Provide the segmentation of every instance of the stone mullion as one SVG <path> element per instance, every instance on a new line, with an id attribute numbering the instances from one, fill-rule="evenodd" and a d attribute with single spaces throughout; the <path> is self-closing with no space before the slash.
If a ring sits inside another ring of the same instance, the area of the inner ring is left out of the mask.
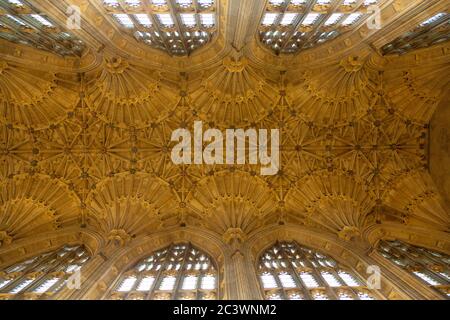
<path id="1" fill-rule="evenodd" d="M 208 259 L 207 261 L 209 262 L 209 266 L 208 270 L 204 271 L 202 266 L 198 274 L 196 295 L 198 300 L 200 300 L 200 294 L 203 293 L 203 289 L 201 287 L 202 281 L 204 277 L 208 274 L 212 266 L 212 262 Z"/>
<path id="2" fill-rule="evenodd" d="M 105 271 L 106 268 L 112 268 L 107 262 L 107 258 L 102 255 L 96 255 L 91 257 L 87 264 L 81 267 L 81 269 L 77 272 L 80 272 L 81 282 L 81 289 L 73 289 L 65 288 L 59 292 L 56 296 L 57 299 L 77 299 L 92 298 L 90 297 L 86 297 L 86 295 L 91 288 L 97 285 L 97 281 Z M 99 296 L 94 298 L 100 298 Z"/>
<path id="3" fill-rule="evenodd" d="M 164 272 L 167 266 L 167 257 L 169 256 L 173 249 L 174 245 L 172 243 L 167 250 L 167 252 L 164 261 L 165 262 L 161 262 L 161 257 L 158 257 L 158 261 L 161 265 L 161 267 L 157 273 L 153 286 L 153 290 L 151 291 L 150 292 L 149 299 L 153 299 L 156 293 L 157 288 L 159 287 L 162 282 L 164 278 Z"/>
<path id="4" fill-rule="evenodd" d="M 321 274 L 312 263 L 306 256 L 305 253 L 300 250 L 299 251 L 299 252 L 302 257 L 305 261 L 308 266 L 309 264 L 309 268 L 311 268 L 311 273 L 315 275 L 318 281 L 322 286 L 325 290 L 330 298 L 337 300 L 339 300 L 338 297 L 334 291 L 328 284 Z M 300 246 L 296 241 L 295 243 L 298 249 Z"/>
<path id="5" fill-rule="evenodd" d="M 427 265 L 423 262 L 421 258 L 417 258 L 409 254 L 408 250 L 414 250 L 412 251 L 418 252 L 415 248 L 411 247 L 408 246 L 407 251 L 403 251 L 394 246 L 390 246 L 391 250 L 392 249 L 401 255 L 406 256 L 409 260 L 413 262 L 413 264 L 417 264 L 422 268 L 419 271 L 426 274 L 435 280 L 439 280 L 444 282 L 442 283 L 448 283 L 447 279 L 446 279 L 439 274 L 429 269 Z M 426 280 L 421 279 L 419 280 L 427 283 L 428 286 L 435 287 L 425 281 Z M 421 278 L 416 275 L 414 273 L 414 276 L 419 278 Z M 418 255 L 422 255 L 420 251 Z"/>
<path id="6" fill-rule="evenodd" d="M 260 289 L 263 293 L 263 298 L 266 299 L 267 297 L 266 291 L 271 290 L 272 289 L 269 289 L 265 290 L 264 285 L 261 279 L 261 275 L 264 273 L 267 273 L 271 275 L 274 279 L 278 288 L 274 288 L 277 289 L 279 288 L 282 289 L 282 287 L 277 275 L 276 271 L 272 265 L 269 269 L 268 267 L 264 265 L 265 260 L 266 261 L 268 262 L 264 257 L 260 257 L 258 262 L 258 266 L 255 266 L 255 271 L 257 275 L 257 280 L 260 285 Z M 265 267 L 261 268 L 260 268 L 263 264 L 264 266 Z M 281 293 L 284 295 L 284 292 Z"/>
<path id="7" fill-rule="evenodd" d="M 414 249 L 415 251 L 420 254 L 431 260 L 433 262 L 444 267 L 443 271 L 445 272 L 445 271 L 449 269 L 446 267 L 447 264 L 434 256 L 431 254 L 425 249 L 422 251 L 415 248 Z M 424 266 L 428 272 L 432 273 L 434 276 L 441 280 L 445 283 L 449 284 L 450 282 L 445 276 L 443 276 L 439 273 L 429 268 L 426 263 L 420 262 L 420 264 Z"/>
<path id="8" fill-rule="evenodd" d="M 327 282 L 322 275 L 319 270 L 315 269 L 317 268 L 311 263 L 308 259 L 307 262 L 310 266 L 312 269 L 312 274 L 315 274 L 320 283 L 321 283 L 323 288 L 325 288 L 325 290 L 330 298 L 335 300 L 339 300 L 338 296 L 337 295 L 331 287 L 332 286 L 329 286 Z"/>
<path id="9" fill-rule="evenodd" d="M 336 268 L 329 268 L 328 270 L 324 270 L 334 276 L 335 278 L 341 285 L 340 287 L 333 287 L 330 285 L 328 285 L 330 289 L 335 295 L 337 300 L 340 300 L 338 293 L 335 291 L 340 288 L 346 287 L 346 284 L 338 274 L 335 269 Z M 317 272 L 321 274 L 321 271 L 319 271 Z M 325 280 L 323 277 L 322 278 Z M 338 267 L 339 269 L 339 266 Z"/>
<path id="10" fill-rule="evenodd" d="M 419 271 L 425 274 L 426 274 L 432 278 L 434 278 L 434 276 L 430 274 L 430 273 L 427 267 L 420 261 L 415 257 L 412 256 L 406 251 L 401 250 L 395 246 L 390 245 L 390 243 L 386 243 L 393 252 L 403 258 L 406 258 L 408 261 L 408 266 L 406 267 L 412 266 L 416 266 L 416 265 L 420 266 L 420 270 L 417 271 Z M 424 280 L 422 279 L 411 271 L 401 266 L 399 267 L 409 273 L 428 286 L 432 286 Z M 395 264 L 392 260 L 391 263 Z"/>
<path id="11" fill-rule="evenodd" d="M 35 268 L 39 267 L 46 264 L 47 262 L 56 257 L 57 260 L 57 253 L 61 250 L 58 250 L 54 252 L 43 258 L 42 259 L 42 255 L 46 253 L 45 252 L 40 255 L 37 259 L 38 260 L 29 265 L 22 271 L 19 271 L 23 274 L 21 276 L 15 279 L 1 290 L 1 291 L 8 292 L 12 290 L 25 280 L 27 280 L 26 275 Z M 30 284 L 22 289 L 20 293 L 16 294 L 19 296 L 26 292 L 30 287 L 32 287 L 37 279 L 34 279 Z M 41 278 L 45 276 L 45 274 L 41 277 Z"/>
<path id="12" fill-rule="evenodd" d="M 311 40 L 313 41 L 317 39 L 317 34 L 321 34 L 320 33 L 316 32 L 322 28 L 326 21 L 330 18 L 332 14 L 336 12 L 336 11 L 340 5 L 341 0 L 332 0 L 332 2 L 330 2 L 330 8 L 326 9 L 326 13 L 321 14 L 321 17 L 317 20 L 315 24 L 313 25 L 314 29 L 313 31 L 308 33 L 306 37 L 306 38 L 302 44 L 302 48 L 304 48 L 306 44 L 309 44 Z M 309 10 L 306 12 L 313 12 L 314 7 L 317 3 L 317 0 L 316 3 L 312 4 L 310 11 Z M 306 16 L 306 13 L 303 19 L 303 21 Z"/>
<path id="13" fill-rule="evenodd" d="M 179 33 L 182 40 L 183 47 L 185 51 L 189 54 L 191 53 L 191 50 L 190 50 L 186 41 L 184 32 L 186 31 L 182 29 L 183 23 L 179 15 L 181 12 L 177 10 L 176 6 L 173 2 L 172 0 L 167 0 L 167 5 L 169 8 L 169 14 L 171 15 L 175 25 L 174 27 L 178 33 Z M 171 50 L 170 52 L 169 50 L 169 54 L 172 54 Z"/>
<path id="14" fill-rule="evenodd" d="M 0 290 L 3 292 L 9 292 L 22 282 L 26 273 L 22 273 L 20 276 L 14 279 Z"/>
<path id="15" fill-rule="evenodd" d="M 55 263 L 49 266 L 42 271 L 43 275 L 32 282 L 27 288 L 23 289 L 24 293 L 31 289 L 32 291 L 45 282 L 43 281 L 49 280 L 49 276 L 50 272 L 57 272 L 59 267 L 64 267 L 68 265 L 68 261 L 72 258 L 76 258 L 77 256 L 76 254 L 77 250 L 73 250 L 75 251 L 70 251 L 61 259 L 56 252 L 56 259 Z M 57 283 L 47 290 L 47 292 L 51 292 L 51 288 L 57 287 L 55 286 L 65 280 L 66 273 L 63 271 L 65 275 L 64 277 L 60 278 Z"/>
<path id="16" fill-rule="evenodd" d="M 418 250 L 418 252 L 422 253 L 425 256 L 430 259 L 434 262 L 441 265 L 443 264 L 446 265 L 446 263 L 439 258 L 431 254 L 428 250 L 424 249 L 423 251 Z"/>
<path id="17" fill-rule="evenodd" d="M 335 268 L 332 268 L 329 272 L 334 275 L 337 280 L 343 285 L 341 286 L 336 288 L 332 288 L 333 292 L 334 291 L 340 288 L 349 290 L 354 295 L 355 299 L 356 300 L 360 300 L 359 296 L 354 288 L 348 285 L 347 284 L 338 273 Z M 356 276 L 357 275 L 352 274 L 354 273 L 347 270 L 345 270 L 349 275 L 355 277 L 357 281 L 360 282 L 361 282 L 358 276 L 357 279 Z M 340 299 L 340 298 L 338 294 L 337 295 L 339 301 Z M 339 267 L 338 268 L 342 270 L 339 265 Z"/>
<path id="18" fill-rule="evenodd" d="M 179 269 L 178 274 L 176 277 L 176 281 L 174 287 L 174 291 L 172 297 L 172 299 L 176 300 L 177 296 L 180 292 L 182 287 L 182 284 L 186 276 L 185 268 L 186 262 L 187 259 L 189 255 L 192 248 L 191 244 L 187 244 L 185 249 L 184 256 L 182 260 L 180 270 Z"/>
<path id="19" fill-rule="evenodd" d="M 125 293 L 123 301 L 124 300 L 128 300 L 132 294 L 136 292 L 137 290 L 138 285 L 142 278 L 142 275 L 139 273 L 138 275 L 135 270 L 134 272 L 124 278 L 134 277 L 135 279 L 135 280 L 132 286 L 129 291 Z"/>
<path id="20" fill-rule="evenodd" d="M 374 264 L 380 267 L 382 277 L 384 277 L 402 293 L 406 295 L 409 298 L 414 300 L 431 299 L 436 299 L 441 300 L 443 297 L 434 290 L 402 268 L 399 267 L 392 262 L 384 257 L 376 251 L 374 251 L 368 256 L 374 260 Z"/>
<path id="21" fill-rule="evenodd" d="M 58 281 L 50 288 L 47 290 L 51 293 L 52 289 L 58 288 L 62 285 L 63 286 L 67 283 L 68 279 L 72 276 L 72 274 L 68 274 L 66 271 L 62 271 L 64 272 L 65 276 Z M 72 263 L 80 266 L 80 270 L 84 267 L 82 266 L 84 265 L 80 264 L 80 259 L 77 253 L 80 250 L 78 249 L 74 251 L 73 250 L 73 254 L 75 259 L 76 260 Z M 60 266 L 62 265 L 65 267 L 69 266 L 69 263 L 66 262 L 70 259 L 68 258 L 63 262 L 65 263 L 61 263 Z M 74 276 L 76 272 L 79 272 L 79 269 L 73 273 Z M 90 258 L 91 257 L 87 258 L 90 259 Z M 69 276 L 69 277 L 66 276 L 70 275 Z M 58 294 L 58 293 L 59 292 L 55 293 Z"/>
<path id="22" fill-rule="evenodd" d="M 422 272 L 426 273 L 427 274 L 436 280 L 437 280 L 441 283 L 438 286 L 442 284 L 445 285 L 446 285 L 450 284 L 450 282 L 447 278 L 443 276 L 438 272 L 431 269 L 425 262 L 419 261 L 418 263 L 423 267 Z M 432 284 L 429 285 L 433 287 L 437 290 L 436 285 L 430 285 Z M 417 249 L 414 248 L 415 251 L 418 252 Z M 439 261 L 439 265 L 442 265 L 441 261 L 440 263 Z M 433 262 L 437 262 L 433 259 L 432 260 Z"/>
<path id="23" fill-rule="evenodd" d="M 52 51 L 52 45 L 56 43 L 63 46 L 67 49 L 64 44 L 57 40 L 51 37 L 47 32 L 43 31 L 37 22 L 30 18 L 25 15 L 21 15 L 18 17 L 20 21 L 25 21 L 25 24 L 33 29 L 33 33 L 28 33 L 21 30 L 21 26 L 16 23 L 9 20 L 2 21 L 2 24 L 5 25 L 13 30 L 15 35 L 23 41 L 27 42 L 30 41 L 34 44 L 35 47 L 39 47 L 41 45 L 45 46 L 46 50 Z M 2 9 L 12 16 L 16 16 L 16 12 L 8 6 L 3 6 Z M 50 44 L 41 41 L 40 37 L 41 37 L 48 41 Z"/>
<path id="24" fill-rule="evenodd" d="M 159 271 L 155 272 L 157 273 L 152 276 L 154 276 L 154 280 L 146 296 L 146 300 L 151 300 L 151 299 L 154 295 L 154 293 L 157 287 L 157 281 L 159 285 L 159 279 L 161 278 L 163 267 L 161 267 Z M 153 263 L 155 264 L 158 262 L 156 261 Z"/>
<path id="25" fill-rule="evenodd" d="M 152 274 L 151 276 L 154 277 L 153 283 L 151 285 L 148 291 L 145 293 L 144 300 L 150 300 L 150 298 L 156 287 L 155 286 L 157 279 L 156 275 Z M 143 279 L 150 276 L 149 274 L 146 274 L 143 278 Z"/>
<path id="26" fill-rule="evenodd" d="M 158 259 L 154 261 L 155 266 L 157 264 L 161 264 L 161 268 L 156 272 L 154 283 L 153 282 L 152 287 L 147 297 L 148 300 L 152 300 L 154 298 L 156 291 L 158 287 L 161 283 L 163 275 L 163 271 L 165 267 L 165 262 L 161 262 L 160 259 L 161 259 L 159 256 Z M 169 249 L 169 251 L 172 247 L 172 244 Z"/>
<path id="27" fill-rule="evenodd" d="M 285 291 L 279 278 L 279 272 L 276 271 L 273 267 L 270 269 L 270 273 L 273 277 L 279 290 L 278 290 L 281 294 L 283 298 L 283 299 L 287 299 L 287 296 Z M 266 292 L 263 286 L 262 286 L 264 291 L 264 292 L 266 298 Z"/>
<path id="28" fill-rule="evenodd" d="M 204 275 L 204 274 L 201 270 L 197 277 L 196 288 L 196 299 L 199 300 L 200 300 L 201 288 L 201 281 Z"/>
<path id="29" fill-rule="evenodd" d="M 67 279 L 65 277 L 63 278 L 58 279 L 58 281 L 45 292 L 49 292 L 53 293 L 54 291 L 55 290 L 59 288 L 63 288 L 64 284 L 66 284 Z"/>
<path id="30" fill-rule="evenodd" d="M 307 299 L 309 300 L 313 300 L 308 288 L 307 287 L 303 282 L 299 274 L 293 265 L 291 261 L 287 255 L 284 250 L 284 248 L 281 248 L 280 250 L 286 262 L 290 267 L 292 271 L 296 281 L 298 283 L 299 287 L 304 293 Z M 302 255 L 299 251 L 297 246 L 296 251 L 297 252 L 298 252 Z"/>

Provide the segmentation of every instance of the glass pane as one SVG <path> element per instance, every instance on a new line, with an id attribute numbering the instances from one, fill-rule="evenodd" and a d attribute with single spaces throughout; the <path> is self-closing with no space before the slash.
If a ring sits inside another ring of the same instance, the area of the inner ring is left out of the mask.
<path id="1" fill-rule="evenodd" d="M 183 300 L 202 299 L 217 299 L 217 273 L 210 257 L 202 251 L 192 247 L 190 244 L 176 244 L 164 249 L 157 251 L 141 260 L 124 274 L 133 274 L 133 276 L 122 276 L 120 283 L 110 294 L 115 299 L 134 299 L 136 296 L 136 292 L 148 292 L 148 294 L 137 296 L 141 299 L 167 300 L 174 298 Z"/>
<path id="2" fill-rule="evenodd" d="M 21 298 L 23 294 L 31 292 L 35 294 L 39 297 L 50 290 L 55 293 L 62 289 L 68 278 L 81 269 L 84 264 L 90 259 L 85 247 L 76 245 L 78 246 L 66 246 L 54 251 L 44 253 L 8 267 L 4 270 L 0 270 L 5 274 L 4 279 L 0 279 L 0 293 L 10 294 L 16 298 Z M 64 277 L 56 277 L 52 275 L 56 273 L 61 274 Z M 17 272 L 20 272 L 20 277 L 17 279 Z M 11 288 L 13 281 L 17 284 Z"/>
<path id="3" fill-rule="evenodd" d="M 266 299 L 281 299 L 296 300 L 313 299 L 317 300 L 332 299 L 344 299 L 353 300 L 358 298 L 354 292 L 343 288 L 338 291 L 332 288 L 347 287 L 356 287 L 365 289 L 357 276 L 352 272 L 339 265 L 335 260 L 320 252 L 299 245 L 295 242 L 281 242 L 268 249 L 260 256 L 258 269 L 261 286 L 264 295 Z M 274 289 L 284 289 L 279 291 L 274 293 Z M 371 294 L 366 298 L 373 298 Z M 330 297 L 331 291 L 335 292 Z M 361 294 L 361 297 L 366 297 L 366 295 Z"/>

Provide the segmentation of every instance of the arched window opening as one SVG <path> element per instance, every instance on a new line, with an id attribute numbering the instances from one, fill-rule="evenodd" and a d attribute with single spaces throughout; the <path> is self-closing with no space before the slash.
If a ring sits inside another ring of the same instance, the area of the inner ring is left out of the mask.
<path id="1" fill-rule="evenodd" d="M 55 251 L 48 252 L 13 265 L 8 267 L 0 272 L 0 299 L 50 299 L 58 292 L 63 289 L 69 278 L 77 274 L 84 264 L 88 261 L 90 257 L 86 249 L 82 246 L 65 246 Z"/>
<path id="2" fill-rule="evenodd" d="M 398 241 L 381 241 L 378 248 L 380 254 L 398 266 L 407 271 L 421 280 L 431 287 L 437 290 L 446 297 L 450 297 L 450 256 L 431 250 L 415 246 Z"/>
<path id="3" fill-rule="evenodd" d="M 212 300 L 217 299 L 218 293 L 218 281 L 217 270 L 211 258 L 205 253 L 189 244 L 174 244 L 166 248 L 158 251 L 138 263 L 121 277 L 109 298 L 113 299 L 140 300 Z"/>
<path id="4" fill-rule="evenodd" d="M 295 242 L 280 242 L 264 252 L 260 258 L 259 262 L 258 273 L 261 285 L 264 292 L 264 297 L 269 300 L 371 300 L 376 299 L 376 296 L 368 290 L 363 281 L 357 277 L 354 273 L 342 267 L 334 260 L 329 257 L 308 248 L 299 245 Z"/>

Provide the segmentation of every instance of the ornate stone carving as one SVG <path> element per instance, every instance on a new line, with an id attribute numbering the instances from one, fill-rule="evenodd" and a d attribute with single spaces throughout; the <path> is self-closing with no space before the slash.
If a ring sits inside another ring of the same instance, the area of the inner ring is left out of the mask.
<path id="1" fill-rule="evenodd" d="M 247 237 L 243 231 L 239 228 L 230 228 L 224 233 L 223 237 L 224 241 L 229 244 L 233 242 L 237 242 L 241 243 L 245 242 L 245 241 Z"/>
<path id="2" fill-rule="evenodd" d="M 345 226 L 339 233 L 339 238 L 343 239 L 345 241 L 350 241 L 356 238 L 361 236 L 361 234 L 360 230 L 356 227 L 349 226 Z"/>
<path id="3" fill-rule="evenodd" d="M 356 56 L 350 56 L 346 58 L 342 60 L 341 59 L 340 66 L 344 68 L 345 71 L 350 73 L 360 71 L 364 64 L 364 62 L 360 57 Z"/>
<path id="4" fill-rule="evenodd" d="M 0 111 L 2 116 L 0 118 L 1 123 L 15 126 L 23 128 L 44 128 L 61 121 L 66 118 L 68 112 L 77 106 L 79 99 L 78 91 L 76 80 L 71 79 L 68 75 L 57 74 L 48 72 L 40 72 L 30 69 L 20 68 L 1 62 L 0 69 Z"/>
<path id="5" fill-rule="evenodd" d="M 105 59 L 105 68 L 109 73 L 114 74 L 121 74 L 125 72 L 129 67 L 129 63 L 125 60 L 120 57 L 114 57 L 109 59 Z"/>
<path id="6" fill-rule="evenodd" d="M 0 75 L 4 73 L 3 72 L 8 68 L 8 66 L 7 62 L 3 61 L 0 61 Z"/>
<path id="7" fill-rule="evenodd" d="M 139 128 L 149 126 L 153 123 L 158 122 L 167 117 L 169 112 L 176 106 L 176 100 L 171 93 L 171 89 L 161 83 L 161 73 L 153 70 L 145 70 L 130 64 L 121 58 L 114 58 L 105 61 L 103 70 L 88 75 L 88 82 L 85 101 L 92 112 L 106 123 L 114 123 L 121 127 L 133 126 Z"/>
<path id="8" fill-rule="evenodd" d="M 13 239 L 11 236 L 10 237 L 6 231 L 0 231 L 0 247 L 8 245 L 12 243 Z"/>
<path id="9" fill-rule="evenodd" d="M 230 57 L 228 57 L 223 60 L 223 64 L 226 68 L 228 72 L 233 73 L 242 73 L 248 64 L 248 60 L 245 57 L 239 58 L 236 60 Z"/>
<path id="10" fill-rule="evenodd" d="M 113 229 L 115 230 L 111 230 L 108 235 L 108 240 L 115 244 L 117 246 L 123 247 L 127 245 L 130 240 L 131 242 L 131 237 L 125 230 L 121 229 Z"/>

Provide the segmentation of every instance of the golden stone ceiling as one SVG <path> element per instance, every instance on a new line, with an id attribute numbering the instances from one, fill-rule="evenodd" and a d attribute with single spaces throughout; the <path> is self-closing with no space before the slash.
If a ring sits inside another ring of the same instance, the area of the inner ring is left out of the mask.
<path id="1" fill-rule="evenodd" d="M 263 1 L 216 1 L 217 29 L 208 43 L 185 55 L 168 52 L 138 41 L 121 28 L 101 1 L 74 0 L 70 1 L 24 1 L 55 24 L 64 25 L 64 4 L 79 5 L 82 14 L 83 28 L 72 32 L 86 47 L 81 56 L 63 56 L 1 39 L 0 57 L 0 244 L 15 245 L 35 235 L 81 228 L 99 234 L 105 241 L 120 239 L 122 244 L 153 232 L 188 226 L 198 226 L 224 237 L 246 237 L 263 227 L 278 224 L 302 225 L 349 241 L 363 237 L 366 230 L 377 224 L 397 224 L 449 231 L 448 210 L 428 171 L 428 138 L 430 118 L 449 90 L 450 50 L 448 43 L 442 43 L 401 56 L 383 56 L 383 47 L 426 19 L 449 8 L 441 1 L 386 1 L 381 9 L 386 29 L 370 30 L 363 23 L 324 44 L 296 54 L 278 56 L 260 43 L 260 22 L 267 9 Z M 191 129 L 196 120 L 203 120 L 205 128 L 279 128 L 281 132 L 281 169 L 276 176 L 260 176 L 258 165 L 174 165 L 170 159 L 172 131 L 179 128 Z M 179 14 L 172 0 L 170 11 L 174 18 Z M 415 15 L 414 19 L 405 23 L 400 17 Z M 126 1 L 118 1 L 122 9 Z"/>

